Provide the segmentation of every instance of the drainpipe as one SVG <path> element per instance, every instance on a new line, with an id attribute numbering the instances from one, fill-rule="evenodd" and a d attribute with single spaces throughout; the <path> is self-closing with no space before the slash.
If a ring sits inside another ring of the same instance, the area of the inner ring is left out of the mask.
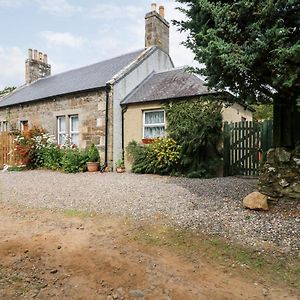
<path id="1" fill-rule="evenodd" d="M 124 114 L 125 114 L 127 110 L 127 106 L 123 106 L 125 107 L 122 107 L 122 158 L 124 162 L 124 149 L 125 151 L 124 147 L 125 149 L 124 140 Z"/>
<path id="2" fill-rule="evenodd" d="M 108 165 L 108 119 L 109 101 L 109 94 L 111 90 L 111 86 L 110 84 L 106 84 L 106 104 L 105 121 L 105 167 L 109 166 Z"/>

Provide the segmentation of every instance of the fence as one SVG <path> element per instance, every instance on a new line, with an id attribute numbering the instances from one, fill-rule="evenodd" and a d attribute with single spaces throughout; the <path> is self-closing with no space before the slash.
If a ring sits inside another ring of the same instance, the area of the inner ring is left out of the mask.
<path id="1" fill-rule="evenodd" d="M 224 128 L 225 137 L 224 140 L 224 175 L 227 176 L 236 175 L 253 176 L 257 176 L 259 172 L 259 168 L 261 161 L 264 161 L 266 153 L 271 147 L 272 143 L 272 132 L 273 122 L 268 120 L 260 123 L 256 122 L 249 122 L 225 123 Z"/>
<path id="2" fill-rule="evenodd" d="M 14 154 L 15 150 L 14 152 L 15 145 L 14 144 L 14 140 L 13 136 L 9 133 L 5 132 L 1 132 L 3 133 L 0 133 L 0 169 L 3 169 L 4 165 L 13 165 L 17 164 L 17 160 Z"/>

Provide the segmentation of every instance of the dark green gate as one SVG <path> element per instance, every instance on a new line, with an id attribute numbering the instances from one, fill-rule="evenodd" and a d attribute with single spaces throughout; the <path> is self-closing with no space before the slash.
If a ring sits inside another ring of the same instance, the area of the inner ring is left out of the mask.
<path id="1" fill-rule="evenodd" d="M 227 176 L 235 175 L 252 176 L 258 176 L 260 163 L 265 159 L 266 152 L 271 148 L 272 142 L 272 128 L 273 126 L 272 121 L 268 120 L 263 122 L 248 122 L 225 123 L 224 126 L 224 175 Z"/>

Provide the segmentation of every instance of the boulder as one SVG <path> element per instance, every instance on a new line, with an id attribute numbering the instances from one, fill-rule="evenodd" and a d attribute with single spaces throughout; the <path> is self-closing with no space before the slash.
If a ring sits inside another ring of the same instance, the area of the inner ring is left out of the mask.
<path id="1" fill-rule="evenodd" d="M 286 163 L 290 161 L 291 157 L 291 153 L 289 152 L 284 148 L 276 148 L 275 151 L 275 155 L 277 158 L 279 162 L 286 162 Z"/>
<path id="2" fill-rule="evenodd" d="M 266 211 L 269 209 L 267 200 L 268 198 L 267 196 L 259 192 L 252 192 L 243 199 L 243 206 L 246 208 L 254 210 L 262 210 Z"/>

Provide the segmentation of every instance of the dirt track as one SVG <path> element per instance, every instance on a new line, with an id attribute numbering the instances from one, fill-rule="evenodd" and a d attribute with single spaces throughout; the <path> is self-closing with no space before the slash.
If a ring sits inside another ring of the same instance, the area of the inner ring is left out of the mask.
<path id="1" fill-rule="evenodd" d="M 298 299 L 295 291 L 282 287 L 276 286 L 248 277 L 243 277 L 238 273 L 231 272 L 206 261 L 201 257 L 179 254 L 173 249 L 143 243 L 135 237 L 144 224 L 133 223 L 128 219 L 112 217 L 96 216 L 80 216 L 79 212 L 54 213 L 48 210 L 33 210 L 6 206 L 2 204 L 0 208 L 0 299 L 136 299 L 258 299 Z"/>

